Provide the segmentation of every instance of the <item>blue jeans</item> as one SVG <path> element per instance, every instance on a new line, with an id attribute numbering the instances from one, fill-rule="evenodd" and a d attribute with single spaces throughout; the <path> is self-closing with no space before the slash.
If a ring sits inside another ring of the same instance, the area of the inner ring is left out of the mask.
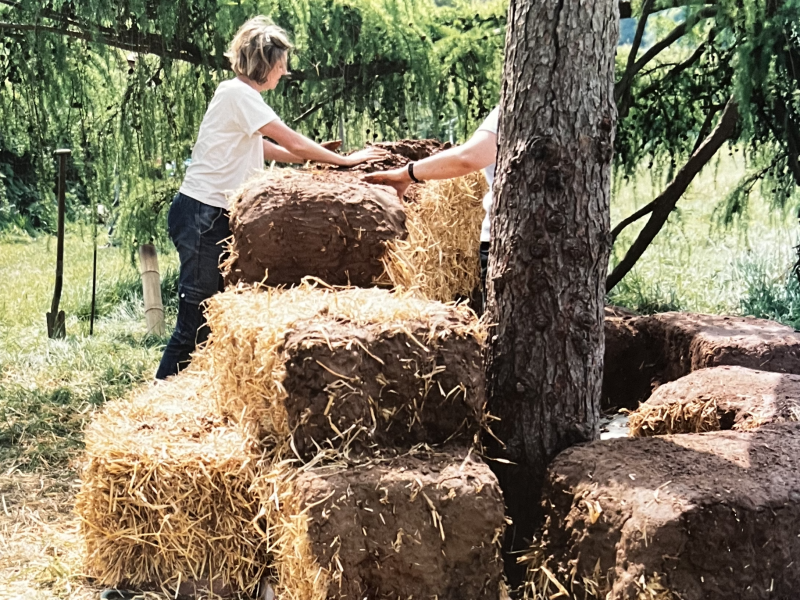
<path id="1" fill-rule="evenodd" d="M 180 260 L 179 292 L 179 307 L 176 327 L 166 347 L 156 374 L 156 379 L 164 379 L 175 374 L 189 363 L 196 346 L 207 339 L 209 330 L 204 317 L 202 304 L 215 293 L 223 290 L 224 284 L 219 268 L 220 259 L 224 250 L 222 242 L 231 235 L 228 212 L 224 209 L 204 204 L 179 192 L 173 200 L 168 216 L 168 226 L 169 234 L 178 252 Z"/>

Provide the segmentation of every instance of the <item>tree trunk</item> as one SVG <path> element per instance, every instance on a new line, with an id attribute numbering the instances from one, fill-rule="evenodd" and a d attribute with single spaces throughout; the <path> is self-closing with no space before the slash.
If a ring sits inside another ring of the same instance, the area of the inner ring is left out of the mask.
<path id="1" fill-rule="evenodd" d="M 488 445 L 504 494 L 513 525 L 508 530 L 506 549 L 526 549 L 538 521 L 541 484 L 549 461 L 564 448 L 597 437 L 604 343 L 603 336 L 604 283 L 610 245 L 610 171 L 616 116 L 613 98 L 614 57 L 618 35 L 618 12 L 616 0 L 512 0 L 509 13 L 499 131 L 498 173 L 492 217 L 492 243 L 488 279 L 489 317 L 496 325 L 488 349 L 487 382 L 490 412 L 500 419 L 491 426 L 500 443 L 489 439 Z M 512 585 L 519 573 L 509 572 Z"/>

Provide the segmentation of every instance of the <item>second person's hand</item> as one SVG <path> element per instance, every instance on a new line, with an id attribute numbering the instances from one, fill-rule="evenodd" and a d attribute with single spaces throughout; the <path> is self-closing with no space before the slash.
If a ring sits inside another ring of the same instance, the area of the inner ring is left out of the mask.
<path id="1" fill-rule="evenodd" d="M 384 171 L 365 174 L 362 179 L 368 183 L 380 185 L 385 185 L 394 188 L 399 198 L 403 198 L 407 189 L 411 183 L 406 167 L 388 171 Z"/>

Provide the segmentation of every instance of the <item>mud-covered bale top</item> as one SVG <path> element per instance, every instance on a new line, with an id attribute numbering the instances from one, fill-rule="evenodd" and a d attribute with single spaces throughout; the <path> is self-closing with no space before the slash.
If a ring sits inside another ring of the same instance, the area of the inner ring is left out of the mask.
<path id="1" fill-rule="evenodd" d="M 314 276 L 332 285 L 349 285 L 368 286 L 383 273 L 383 260 L 387 242 L 407 237 L 403 204 L 391 189 L 364 183 L 351 174 L 328 171 L 302 171 L 291 169 L 273 169 L 248 182 L 233 199 L 230 220 L 232 235 L 229 257 L 222 267 L 227 283 L 245 282 L 254 283 L 263 281 L 272 286 L 299 284 L 303 277 Z"/>
<path id="2" fill-rule="evenodd" d="M 389 170 L 405 166 L 410 162 L 421 160 L 440 151 L 451 147 L 451 143 L 443 143 L 434 139 L 413 140 L 407 139 L 393 142 L 379 142 L 370 145 L 383 151 L 378 158 L 350 167 L 322 167 L 333 170 L 366 173 Z"/>
<path id="3" fill-rule="evenodd" d="M 319 289 L 308 283 L 291 289 L 232 289 L 212 297 L 206 312 L 212 335 L 206 356 L 224 413 L 236 419 L 258 423 L 263 434 L 284 437 L 294 433 L 297 449 L 307 456 L 316 452 L 316 446 L 358 452 L 369 449 L 404 450 L 417 443 L 439 444 L 449 440 L 470 441 L 480 426 L 483 412 L 483 373 L 480 354 L 486 331 L 469 308 L 428 301 L 406 294 L 371 288 Z"/>
<path id="4" fill-rule="evenodd" d="M 276 553 L 277 598 L 313 600 L 356 598 L 437 598 L 441 600 L 496 600 L 500 598 L 503 567 L 499 556 L 499 542 L 504 522 L 503 500 L 496 478 L 485 464 L 463 450 L 445 454 L 410 456 L 357 467 L 336 467 L 316 468 L 300 472 L 290 488 L 284 488 L 281 504 L 286 515 L 284 525 L 276 530 L 283 551 Z"/>
<path id="5" fill-rule="evenodd" d="M 203 388 L 200 374 L 182 374 L 168 382 L 151 387 L 131 399 L 111 402 L 96 416 L 85 432 L 86 451 L 75 509 L 81 520 L 81 532 L 86 548 L 85 571 L 103 585 L 145 589 L 162 588 L 190 593 L 211 589 L 218 593 L 234 589 L 251 592 L 270 567 L 265 538 L 253 526 L 262 506 L 249 490 L 256 476 L 260 450 L 257 439 L 245 424 L 236 424 L 217 416 L 215 402 Z"/>
<path id="6" fill-rule="evenodd" d="M 651 390 L 659 385 L 675 380 L 701 368 L 729 365 L 782 373 L 800 374 L 800 334 L 789 327 L 763 319 L 673 312 L 644 316 L 613 317 L 606 322 L 606 334 L 611 342 L 606 351 L 603 403 L 606 407 L 616 406 L 634 409 L 650 395 Z"/>
<path id="7" fill-rule="evenodd" d="M 549 470 L 543 500 L 548 514 L 543 539 L 544 565 L 568 590 L 572 584 L 579 598 L 587 587 L 597 590 L 596 596 L 616 600 L 649 597 L 706 600 L 794 598 L 800 586 L 800 475 L 800 424 L 774 424 L 752 432 L 723 431 L 700 434 L 608 440 L 570 449 L 558 456 Z M 532 575 L 541 590 L 548 579 L 542 569 Z M 644 589 L 670 591 L 675 595 L 646 595 Z"/>
<path id="8" fill-rule="evenodd" d="M 629 416 L 630 435 L 635 436 L 644 436 L 680 433 L 695 433 L 725 429 L 750 430 L 775 422 L 800 421 L 800 376 L 731 366 L 724 366 L 697 370 L 686 376 L 657 388 L 648 400 Z"/>

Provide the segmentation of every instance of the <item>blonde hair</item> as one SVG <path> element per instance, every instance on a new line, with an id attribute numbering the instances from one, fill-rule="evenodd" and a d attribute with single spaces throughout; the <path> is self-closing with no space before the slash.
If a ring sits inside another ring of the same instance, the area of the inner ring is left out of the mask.
<path id="1" fill-rule="evenodd" d="M 264 16 L 258 16 L 249 20 L 240 27 L 232 41 L 228 50 L 225 55 L 230 61 L 235 75 L 244 76 L 260 84 L 265 82 L 270 72 L 279 62 L 285 58 L 289 50 L 293 47 L 286 32 Z"/>

